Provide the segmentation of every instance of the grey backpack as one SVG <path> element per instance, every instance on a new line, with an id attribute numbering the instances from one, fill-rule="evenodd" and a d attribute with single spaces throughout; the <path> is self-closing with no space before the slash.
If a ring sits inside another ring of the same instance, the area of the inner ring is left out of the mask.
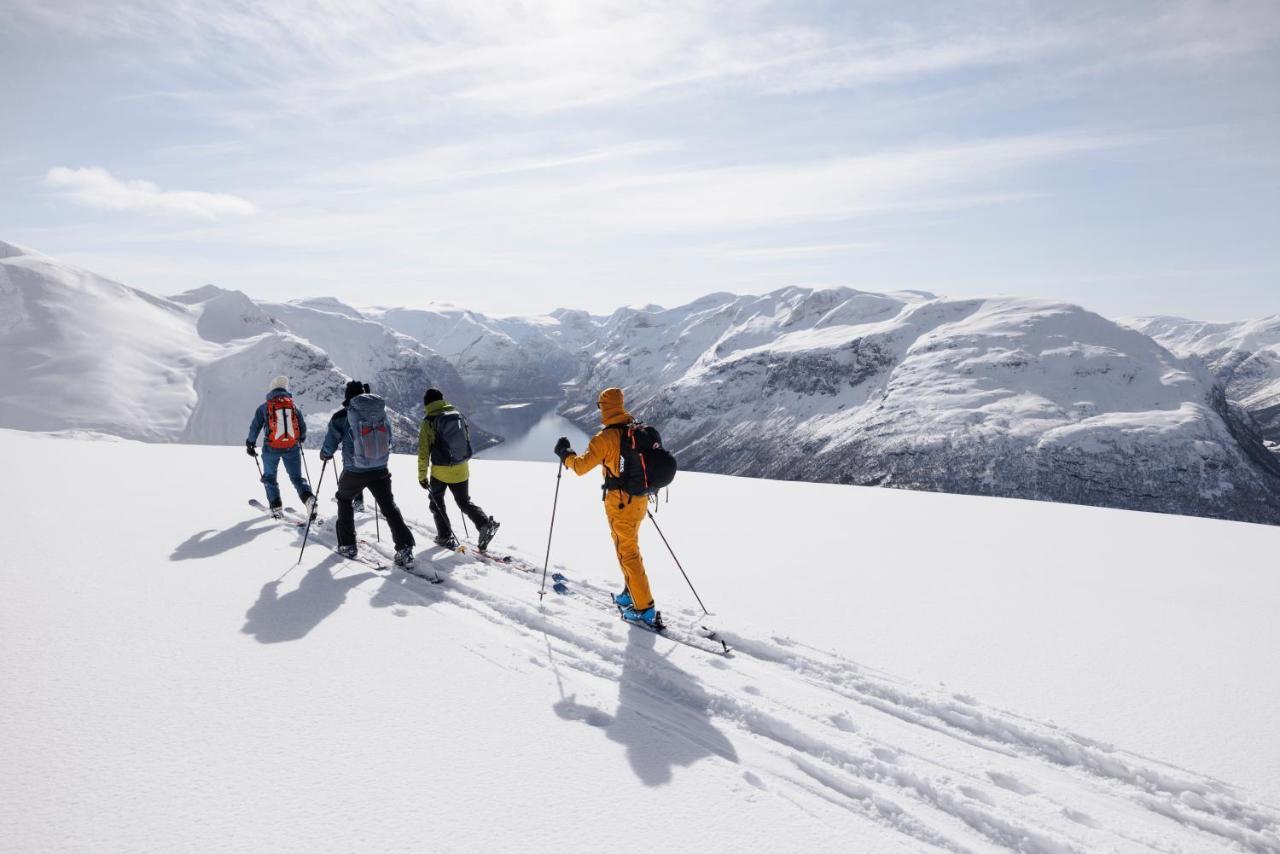
<path id="1" fill-rule="evenodd" d="M 365 393 L 352 398 L 348 406 L 348 423 L 352 433 L 353 447 L 352 465 L 359 469 L 374 469 L 384 467 L 388 464 L 391 438 L 391 428 L 387 418 L 385 401 L 376 395 Z"/>
<path id="2" fill-rule="evenodd" d="M 462 413 L 455 411 L 446 411 L 436 415 L 428 416 L 427 420 L 433 424 L 435 436 L 430 455 L 432 465 L 456 465 L 469 460 L 472 455 L 472 448 L 469 437 L 469 427 Z"/>

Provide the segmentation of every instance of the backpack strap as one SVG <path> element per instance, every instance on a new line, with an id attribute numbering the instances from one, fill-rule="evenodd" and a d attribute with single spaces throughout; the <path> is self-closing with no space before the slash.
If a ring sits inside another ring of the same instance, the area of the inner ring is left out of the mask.
<path id="1" fill-rule="evenodd" d="M 602 463 L 602 468 L 604 472 L 604 484 L 602 488 L 603 492 L 615 490 L 626 491 L 625 482 L 622 477 L 621 466 L 623 444 L 629 436 L 633 436 L 633 432 L 636 422 L 634 420 L 624 423 L 606 425 L 606 429 L 614 429 L 620 432 L 619 441 L 620 445 L 619 462 L 620 469 L 618 473 L 614 474 L 609 471 L 607 464 Z"/>

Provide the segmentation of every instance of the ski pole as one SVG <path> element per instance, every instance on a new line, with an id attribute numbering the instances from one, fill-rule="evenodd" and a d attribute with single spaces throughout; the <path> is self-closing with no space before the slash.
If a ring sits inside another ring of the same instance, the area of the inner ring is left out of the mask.
<path id="1" fill-rule="evenodd" d="M 694 595 L 706 615 L 712 614 L 705 606 L 673 550 L 655 519 L 652 513 L 647 511 L 647 514 L 668 549 Z"/>
<path id="2" fill-rule="evenodd" d="M 253 457 L 255 461 L 255 465 L 259 473 L 259 478 L 260 482 L 263 486 L 265 493 L 265 486 L 264 475 L 261 464 L 257 453 L 253 453 Z M 268 504 L 270 504 L 270 500 L 268 496 Z"/>
<path id="3" fill-rule="evenodd" d="M 542 577 L 541 587 L 539 592 L 540 602 L 545 595 L 545 582 L 549 565 L 549 558 L 557 506 L 558 504 L 558 493 L 562 474 L 564 467 L 563 460 L 558 465 L 554 500 L 548 536 L 546 555 L 544 562 L 544 571 Z"/>
<path id="4" fill-rule="evenodd" d="M 308 514 L 308 519 L 304 535 L 304 539 L 300 551 L 298 562 L 300 565 L 309 536 L 309 532 L 314 518 L 314 514 Z M 328 460 L 324 460 L 322 466 L 322 472 L 314 494 L 318 495 L 324 478 Z"/>
<path id="5" fill-rule="evenodd" d="M 380 544 L 380 520 L 378 507 L 376 499 L 374 503 L 375 519 L 375 525 L 377 540 Z"/>
<path id="6" fill-rule="evenodd" d="M 301 455 L 308 484 L 312 483 L 309 471 L 309 466 L 307 463 L 307 459 L 305 455 L 305 449 L 299 446 L 300 453 Z"/>
<path id="7" fill-rule="evenodd" d="M 469 539 L 470 535 L 469 532 L 469 528 L 467 524 L 466 514 L 459 508 L 462 521 L 464 529 L 464 533 L 465 537 Z"/>

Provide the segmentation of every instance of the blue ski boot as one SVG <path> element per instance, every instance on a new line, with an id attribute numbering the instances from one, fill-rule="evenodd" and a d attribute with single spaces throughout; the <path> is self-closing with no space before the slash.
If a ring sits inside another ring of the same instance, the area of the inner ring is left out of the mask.
<path id="1" fill-rule="evenodd" d="M 628 590 L 624 589 L 621 593 L 617 594 L 612 597 L 616 606 L 621 610 L 631 607 L 634 604 L 632 598 Z"/>
<path id="2" fill-rule="evenodd" d="M 660 614 L 653 605 L 642 611 L 637 611 L 632 604 L 622 609 L 621 618 L 627 622 L 641 625 L 657 632 L 663 631 L 665 627 Z"/>

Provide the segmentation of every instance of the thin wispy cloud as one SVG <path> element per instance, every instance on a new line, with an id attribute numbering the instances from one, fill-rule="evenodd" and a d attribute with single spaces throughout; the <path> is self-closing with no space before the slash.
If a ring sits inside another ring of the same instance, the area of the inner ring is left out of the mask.
<path id="1" fill-rule="evenodd" d="M 429 287 L 463 288 L 477 308 L 546 308 L 553 290 L 601 280 L 688 296 L 786 279 L 948 290 L 948 283 L 980 280 L 984 266 L 1040 283 L 1098 257 L 1129 270 L 1151 256 L 1188 268 L 1215 268 L 1237 254 L 1256 270 L 1275 266 L 1264 234 L 1280 169 L 1266 82 L 1280 76 L 1280 13 L 1272 0 L 1089 0 L 1057 6 L 1008 0 L 924 0 L 920 3 L 798 4 L 765 0 L 509 0 L 282 0 L 268 4 L 190 0 L 10 0 L 0 41 L 0 75 L 17 81 L 18 114 L 85 116 L 19 124 L 0 143 L 0 156 L 27 166 L 0 207 L 0 227 L 33 245 L 59 234 L 86 255 L 124 245 L 164 258 L 165 270 L 189 251 L 193 278 L 294 297 L 293 280 L 391 288 L 381 302 Z M 29 44 L 50 60 L 33 66 L 14 59 Z M 114 173 L 58 166 L 108 162 Z M 142 212 L 153 218 L 144 231 L 130 224 Z M 1215 210 L 1210 224 L 1184 212 Z M 613 299 L 591 288 L 602 309 Z"/>
<path id="2" fill-rule="evenodd" d="M 100 210 L 212 220 L 230 217 L 242 217 L 256 214 L 259 209 L 250 201 L 230 194 L 195 191 L 167 191 L 146 180 L 121 180 L 102 167 L 71 168 L 55 167 L 47 173 L 45 181 L 48 186 L 76 203 Z"/>

